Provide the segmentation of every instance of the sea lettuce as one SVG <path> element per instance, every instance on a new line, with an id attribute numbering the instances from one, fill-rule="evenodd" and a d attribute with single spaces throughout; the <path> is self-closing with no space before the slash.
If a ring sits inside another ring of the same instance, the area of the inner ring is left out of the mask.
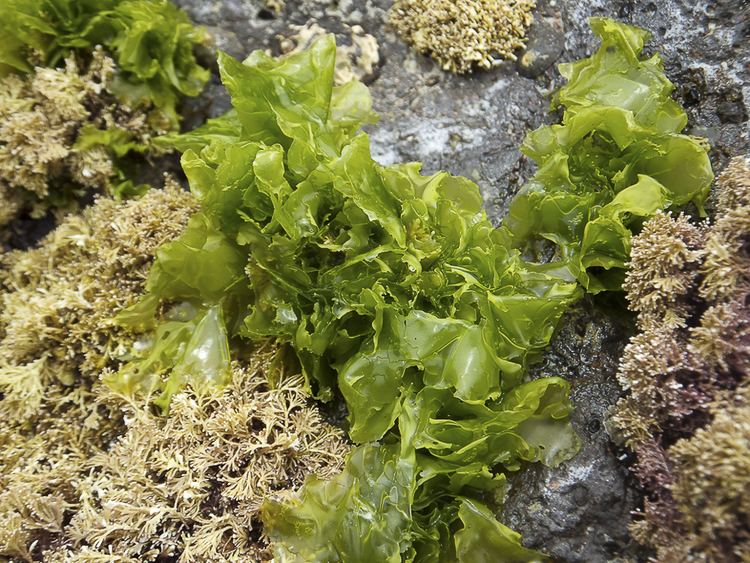
<path id="1" fill-rule="evenodd" d="M 31 72 L 34 66 L 57 66 L 72 53 L 84 55 L 98 45 L 102 45 L 118 65 L 113 87 L 116 94 L 129 105 L 152 104 L 161 111 L 166 124 L 174 129 L 178 123 L 176 105 L 180 96 L 197 96 L 209 77 L 209 71 L 199 65 L 195 58 L 194 47 L 207 41 L 207 33 L 192 24 L 186 15 L 169 0 L 3 0 L 0 7 L 0 77 L 12 72 Z"/>
<path id="2" fill-rule="evenodd" d="M 213 334 L 235 340 L 276 338 L 293 348 L 312 395 L 330 401 L 339 391 L 346 402 L 354 448 L 341 475 L 327 482 L 311 477 L 297 495 L 269 499 L 262 509 L 263 522 L 280 561 L 539 561 L 545 556 L 522 547 L 519 536 L 498 522 L 482 498 L 501 499 L 508 474 L 536 461 L 553 467 L 575 455 L 579 442 L 569 422 L 569 384 L 558 377 L 528 379 L 528 368 L 546 348 L 563 313 L 586 291 L 615 290 L 628 258 L 631 230 L 659 209 L 691 202 L 700 208 L 712 176 L 703 145 L 677 132 L 685 124 L 656 58 L 640 60 L 645 32 L 606 20 L 591 21 L 604 42 L 599 53 L 565 71 L 571 81 L 557 96 L 558 103 L 571 104 L 561 124 L 531 132 L 522 150 L 537 160 L 540 170 L 514 201 L 502 227 L 495 229 L 484 213 L 479 188 L 469 180 L 444 173 L 423 176 L 417 163 L 383 166 L 372 160 L 368 137 L 358 128 L 374 121 L 368 90 L 357 82 L 334 88 L 335 44 L 331 36 L 318 41 L 307 51 L 276 60 L 257 52 L 241 63 L 222 53 L 219 58 L 222 79 L 232 97 L 233 111 L 186 135 L 170 135 L 160 142 L 183 150 L 182 165 L 201 207 L 182 237 L 162 249 L 149 277 L 145 299 L 120 315 L 120 322 L 157 334 L 168 320 L 158 316 L 160 304 L 169 303 L 199 311 L 213 311 Z M 185 377 L 171 375 L 169 361 L 182 365 L 175 348 L 156 339 L 109 381 L 160 394 L 162 407 Z M 637 84 L 637 96 L 606 86 L 621 78 Z M 202 366 L 205 378 L 213 378 L 223 362 Z"/>
<path id="3" fill-rule="evenodd" d="M 630 249 L 630 232 L 658 208 L 691 203 L 701 213 L 713 176 L 705 144 L 701 139 L 680 134 L 687 122 L 687 115 L 671 97 L 674 87 L 664 75 L 661 59 L 657 53 L 643 60 L 640 56 L 649 32 L 602 18 L 591 18 L 592 29 L 602 40 L 601 47 L 592 57 L 560 66 L 561 73 L 569 82 L 554 95 L 553 106 L 564 106 L 565 112 L 561 124 L 541 127 L 527 136 L 520 150 L 539 164 L 539 170 L 513 201 L 504 225 L 512 245 L 529 258 L 535 271 L 554 272 L 566 280 L 576 280 L 591 293 L 620 289 Z M 540 246 L 553 258 L 543 263 L 539 258 Z M 609 203 L 617 199 L 617 210 Z M 647 209 L 644 200 L 653 204 Z"/>
<path id="4" fill-rule="evenodd" d="M 230 374 L 230 354 L 226 329 L 222 309 L 216 305 L 206 309 L 198 309 L 185 302 L 172 308 L 151 334 L 144 340 L 140 341 L 133 351 L 133 359 L 122 369 L 115 373 L 106 374 L 103 379 L 114 391 L 131 396 L 134 392 L 150 393 L 157 389 L 161 392 L 153 402 L 167 412 L 173 394 L 188 385 L 199 391 L 209 386 L 221 385 L 227 382 Z M 143 329 L 144 309 L 146 322 L 153 320 L 152 301 L 145 301 L 140 308 L 120 315 L 117 320 L 120 325 Z"/>

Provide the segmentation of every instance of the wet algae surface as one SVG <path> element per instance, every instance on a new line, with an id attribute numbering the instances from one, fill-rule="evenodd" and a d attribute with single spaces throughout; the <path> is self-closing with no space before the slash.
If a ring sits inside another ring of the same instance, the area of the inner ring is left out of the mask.
<path id="1" fill-rule="evenodd" d="M 294 34 L 295 27 L 314 20 L 344 43 L 351 41 L 350 27 L 359 26 L 378 40 L 380 62 L 366 78 L 381 122 L 369 128 L 374 155 L 382 164 L 419 160 L 427 173 L 443 170 L 472 178 L 480 185 L 490 217 L 499 224 L 513 195 L 533 172 L 532 164 L 516 150 L 528 131 L 558 118 L 549 112 L 549 94 L 562 83 L 555 64 L 588 56 L 596 46 L 585 19 L 590 16 L 608 16 L 649 29 L 653 35 L 649 48 L 663 54 L 667 75 L 677 86 L 675 97 L 686 108 L 690 120 L 687 133 L 706 137 L 712 146 L 711 160 L 719 171 L 731 157 L 748 152 L 748 117 L 750 101 L 750 4 L 740 0 L 720 1 L 540 0 L 526 50 L 518 53 L 518 61 L 501 61 L 495 69 L 463 77 L 445 73 L 429 58 L 412 52 L 386 24 L 390 0 L 287 0 L 279 14 L 259 0 L 178 0 L 195 21 L 209 28 L 217 47 L 241 59 L 256 48 L 279 54 L 282 40 Z M 560 375 L 572 382 L 573 422 L 583 443 L 579 455 L 555 470 L 535 465 L 513 479 L 501 519 L 523 535 L 527 546 L 544 550 L 556 560 L 597 562 L 642 557 L 626 532 L 632 511 L 639 507 L 640 496 L 627 475 L 628 456 L 611 441 L 606 429 L 608 411 L 622 393 L 615 379 L 618 359 L 630 334 L 630 322 L 623 299 L 585 299 L 565 319 L 543 361 L 533 371 L 535 375 Z M 216 75 L 204 95 L 185 108 L 194 121 L 221 114 L 230 106 Z"/>

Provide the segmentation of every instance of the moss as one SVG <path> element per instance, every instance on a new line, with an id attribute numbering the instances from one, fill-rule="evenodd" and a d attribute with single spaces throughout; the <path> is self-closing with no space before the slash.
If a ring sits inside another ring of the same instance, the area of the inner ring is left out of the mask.
<path id="1" fill-rule="evenodd" d="M 638 313 L 639 334 L 633 337 L 624 353 L 617 376 L 628 394 L 620 401 L 611 420 L 617 434 L 637 455 L 632 469 L 646 495 L 643 509 L 630 528 L 634 538 L 655 550 L 657 561 L 741 561 L 750 545 L 746 491 L 750 488 L 750 453 L 748 449 L 750 422 L 750 298 L 750 165 L 747 159 L 735 159 L 717 182 L 717 215 L 714 221 L 695 226 L 684 216 L 657 215 L 646 224 L 641 234 L 633 239 L 632 262 L 625 286 L 631 308 Z"/>
<path id="2" fill-rule="evenodd" d="M 534 0 L 516 0 L 509 2 L 498 2 L 494 0 L 395 0 L 390 12 L 390 25 L 418 52 L 432 56 L 445 70 L 463 74 L 478 68 L 488 69 L 496 65 L 496 58 L 516 60 L 514 51 L 524 46 L 525 33 L 533 18 Z"/>
<path id="3" fill-rule="evenodd" d="M 711 408 L 713 419 L 709 425 L 699 430 L 689 439 L 680 440 L 670 448 L 670 456 L 674 465 L 675 482 L 672 487 L 672 492 L 682 517 L 682 523 L 686 530 L 691 552 L 701 554 L 707 561 L 746 561 L 750 550 L 750 435 L 750 386 L 746 385 L 730 393 L 721 394 Z"/>
<path id="4" fill-rule="evenodd" d="M 10 74 L 0 82 L 0 227 L 8 224 L 24 211 L 37 218 L 45 214 L 50 207 L 64 210 L 74 205 L 78 198 L 88 192 L 111 192 L 113 182 L 117 182 L 116 154 L 105 144 L 89 143 L 84 148 L 78 144 L 84 131 L 120 130 L 133 143 L 144 145 L 156 131 L 149 122 L 145 109 L 134 110 L 117 102 L 109 89 L 114 76 L 114 62 L 97 49 L 87 69 L 81 70 L 73 58 L 66 60 L 64 68 L 36 68 L 34 73 L 22 76 Z"/>
<path id="5" fill-rule="evenodd" d="M 659 210 L 654 217 L 646 223 L 642 231 L 632 244 L 630 268 L 622 288 L 628 293 L 630 309 L 639 313 L 638 322 L 644 328 L 655 324 L 672 327 L 684 326 L 686 317 L 689 313 L 688 295 L 696 286 L 698 274 L 697 266 L 702 256 L 701 246 L 704 235 L 699 228 L 691 224 L 687 216 L 681 215 L 675 218 Z"/>
<path id="6" fill-rule="evenodd" d="M 189 391 L 178 394 L 173 399 L 169 417 L 155 416 L 146 408 L 130 407 L 128 431 L 110 450 L 88 461 L 92 474 L 81 485 L 84 502 L 70 523 L 69 533 L 74 544 L 147 561 L 161 554 L 177 557 L 182 561 L 215 560 L 267 560 L 257 513 L 267 493 L 299 486 L 306 475 L 314 473 L 326 478 L 339 471 L 348 448 L 342 431 L 323 422 L 316 408 L 309 405 L 301 376 L 283 379 L 275 389 L 267 385 L 276 347 L 254 352 L 248 365 L 234 365 L 231 384 L 222 390 L 201 396 Z"/>

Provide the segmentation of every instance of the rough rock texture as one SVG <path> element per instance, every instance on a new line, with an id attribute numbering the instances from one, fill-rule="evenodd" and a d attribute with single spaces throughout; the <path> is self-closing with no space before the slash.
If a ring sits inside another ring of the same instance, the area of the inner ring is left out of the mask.
<path id="1" fill-rule="evenodd" d="M 519 472 L 511 481 L 511 488 L 501 518 L 505 523 L 524 534 L 524 541 L 529 545 L 540 546 L 557 561 L 609 561 L 614 558 L 628 556 L 638 559 L 639 549 L 629 538 L 627 527 L 631 511 L 638 505 L 639 495 L 632 487 L 624 462 L 628 458 L 611 443 L 604 423 L 621 392 L 615 377 L 619 358 L 626 343 L 629 330 L 628 314 L 607 314 L 605 310 L 621 311 L 618 303 L 595 303 L 593 299 L 587 299 L 565 318 L 553 343 L 542 362 L 532 369 L 534 376 L 552 375 L 561 376 L 571 382 L 571 398 L 577 409 L 572 414 L 572 423 L 582 442 L 582 449 L 575 458 L 555 470 L 536 465 Z"/>
<path id="2" fill-rule="evenodd" d="M 240 58 L 257 48 L 279 51 L 279 35 L 291 35 L 291 24 L 302 25 L 312 18 L 346 42 L 345 25 L 359 25 L 379 41 L 381 66 L 368 79 L 381 122 L 370 128 L 374 154 L 382 163 L 421 160 L 427 173 L 442 169 L 476 179 L 482 190 L 490 216 L 499 223 L 510 199 L 532 172 L 530 163 L 516 150 L 528 130 L 556 119 L 548 114 L 548 94 L 562 82 L 553 64 L 588 56 L 596 45 L 585 20 L 590 15 L 610 16 L 651 29 L 654 35 L 650 48 L 664 54 L 668 77 L 680 85 L 675 96 L 688 109 L 691 133 L 707 137 L 713 146 L 711 157 L 718 170 L 732 156 L 747 152 L 750 96 L 750 6 L 746 0 L 541 0 L 536 11 L 537 22 L 530 28 L 528 54 L 520 53 L 518 62 L 504 62 L 492 71 L 461 77 L 444 73 L 433 61 L 412 51 L 388 29 L 386 14 L 392 0 L 288 0 L 278 16 L 261 0 L 177 0 L 195 20 L 209 27 L 218 47 Z M 615 319 L 623 317 L 623 304 L 587 302 L 568 317 L 537 374 L 562 375 L 573 381 L 574 422 L 585 444 L 578 456 L 555 471 L 537 467 L 518 475 L 506 505 L 504 519 L 524 536 L 528 545 L 548 551 L 557 561 L 610 561 L 621 557 L 644 558 L 632 548 L 625 529 L 631 512 L 639 503 L 638 493 L 630 484 L 622 455 L 610 442 L 602 424 L 608 408 L 616 402 L 620 392 L 614 379 L 616 363 L 629 334 Z M 216 77 L 203 98 L 189 102 L 196 115 L 219 115 L 229 106 Z"/>

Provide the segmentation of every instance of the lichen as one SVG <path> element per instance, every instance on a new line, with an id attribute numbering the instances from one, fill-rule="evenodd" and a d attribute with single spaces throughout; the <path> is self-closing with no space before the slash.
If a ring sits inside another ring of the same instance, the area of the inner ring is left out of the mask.
<path id="1" fill-rule="evenodd" d="M 157 248 L 180 234 L 197 205 L 193 197 L 170 181 L 164 190 L 151 190 L 140 199 L 122 202 L 102 197 L 79 216 L 70 216 L 35 249 L 11 252 L 3 257 L 0 331 L 0 559 L 60 561 L 150 561 L 169 555 L 184 561 L 209 560 L 260 560 L 266 558 L 266 544 L 255 514 L 267 493 L 297 486 L 311 472 L 327 478 L 339 470 L 348 448 L 342 431 L 325 422 L 304 391 L 303 379 L 285 359 L 283 350 L 272 343 L 246 352 L 232 367 L 231 385 L 205 393 L 188 388 L 173 398 L 170 417 L 157 416 L 148 405 L 148 398 L 119 397 L 100 382 L 110 369 L 116 369 L 136 337 L 112 323 L 113 316 L 140 296 Z"/>
<path id="2" fill-rule="evenodd" d="M 66 59 L 64 67 L 60 69 L 37 67 L 34 73 L 26 75 L 9 75 L 0 81 L 0 204 L 0 227 L 8 224 L 23 211 L 36 218 L 42 216 L 50 207 L 66 209 L 75 204 L 76 199 L 87 192 L 111 192 L 118 173 L 116 159 L 122 146 L 114 146 L 96 142 L 81 143 L 81 139 L 95 131 L 103 133 L 119 130 L 123 142 L 144 146 L 157 131 L 148 118 L 148 112 L 141 108 L 136 110 L 118 102 L 110 90 L 114 74 L 114 62 L 97 48 L 87 69 L 81 70 L 73 57 Z"/>
<path id="3" fill-rule="evenodd" d="M 0 415 L 6 418 L 24 418 L 41 408 L 43 391 L 52 385 L 70 385 L 81 379 L 96 380 L 101 370 L 112 362 L 134 340 L 110 320 L 119 310 L 135 301 L 141 294 L 156 248 L 180 234 L 197 205 L 191 195 L 171 183 L 163 190 L 155 190 L 137 200 L 121 203 L 103 197 L 79 216 L 70 216 L 34 250 L 9 252 L 2 257 L 0 312 L 0 386 L 6 397 L 0 404 Z"/>
<path id="4" fill-rule="evenodd" d="M 285 0 L 265 0 L 265 7 L 270 10 L 276 15 L 280 15 L 283 11 L 285 7 Z"/>
<path id="5" fill-rule="evenodd" d="M 329 477 L 338 472 L 348 449 L 342 431 L 323 421 L 317 409 L 309 404 L 300 375 L 286 379 L 273 389 L 268 386 L 268 372 L 277 349 L 273 347 L 253 353 L 249 366 L 234 365 L 231 384 L 220 391 L 201 396 L 189 390 L 174 396 L 169 417 L 154 416 L 145 408 L 134 408 L 129 414 L 128 432 L 108 451 L 89 460 L 90 475 L 81 485 L 84 501 L 70 523 L 69 535 L 75 545 L 148 561 L 160 554 L 176 557 L 181 561 L 268 559 L 257 513 L 268 492 L 298 487 L 309 473 Z"/>
<path id="6" fill-rule="evenodd" d="M 100 386 L 57 389 L 54 397 L 46 397 L 44 407 L 29 426 L 0 421 L 0 555 L 50 561 L 87 561 L 115 554 L 124 561 L 152 561 L 167 556 L 180 561 L 247 560 L 271 560 L 257 514 L 262 502 L 269 493 L 298 487 L 310 473 L 325 478 L 339 472 L 348 448 L 343 431 L 324 421 L 316 407 L 311 406 L 300 375 L 284 376 L 274 388 L 269 385 L 270 372 L 277 369 L 278 346 L 269 344 L 251 353 L 246 361 L 234 364 L 231 385 L 205 394 L 188 389 L 174 396 L 170 417 L 155 416 L 145 403 L 127 402 Z"/>
<path id="7" fill-rule="evenodd" d="M 619 402 L 611 421 L 615 432 L 636 455 L 632 470 L 646 494 L 643 509 L 630 527 L 633 538 L 654 549 L 657 561 L 740 561 L 750 546 L 746 492 L 750 486 L 750 451 L 746 448 L 750 437 L 750 249 L 750 160 L 739 158 L 734 160 L 717 182 L 717 208 L 715 221 L 693 226 L 687 217 L 659 214 L 645 224 L 642 233 L 633 239 L 631 268 L 624 285 L 632 309 L 638 313 L 639 334 L 634 336 L 624 352 L 617 378 L 629 393 Z"/>
<path id="8" fill-rule="evenodd" d="M 750 387 L 746 385 L 730 393 L 723 393 L 711 407 L 712 420 L 709 425 L 697 431 L 691 438 L 678 441 L 669 451 L 674 468 L 675 481 L 671 488 L 675 500 L 682 516 L 682 523 L 687 530 L 691 551 L 703 554 L 707 561 L 745 561 L 750 551 L 750 497 L 748 493 L 750 489 Z"/>
<path id="9" fill-rule="evenodd" d="M 525 33 L 533 19 L 532 12 L 535 6 L 535 0 L 513 0 L 505 3 L 491 0 L 395 0 L 390 12 L 390 23 L 400 36 L 418 52 L 432 56 L 445 70 L 463 74 L 478 68 L 489 69 L 496 65 L 499 59 L 515 60 L 514 51 L 525 46 Z"/>
<path id="10" fill-rule="evenodd" d="M 632 246 L 630 269 L 622 288 L 630 295 L 629 308 L 639 313 L 638 322 L 642 328 L 647 328 L 655 324 L 670 327 L 684 326 L 689 309 L 686 297 L 695 287 L 698 274 L 696 266 L 699 262 L 702 252 L 698 250 L 702 243 L 703 234 L 700 229 L 693 225 L 687 216 L 681 215 L 675 218 L 663 212 L 659 211 L 646 225 Z"/>

